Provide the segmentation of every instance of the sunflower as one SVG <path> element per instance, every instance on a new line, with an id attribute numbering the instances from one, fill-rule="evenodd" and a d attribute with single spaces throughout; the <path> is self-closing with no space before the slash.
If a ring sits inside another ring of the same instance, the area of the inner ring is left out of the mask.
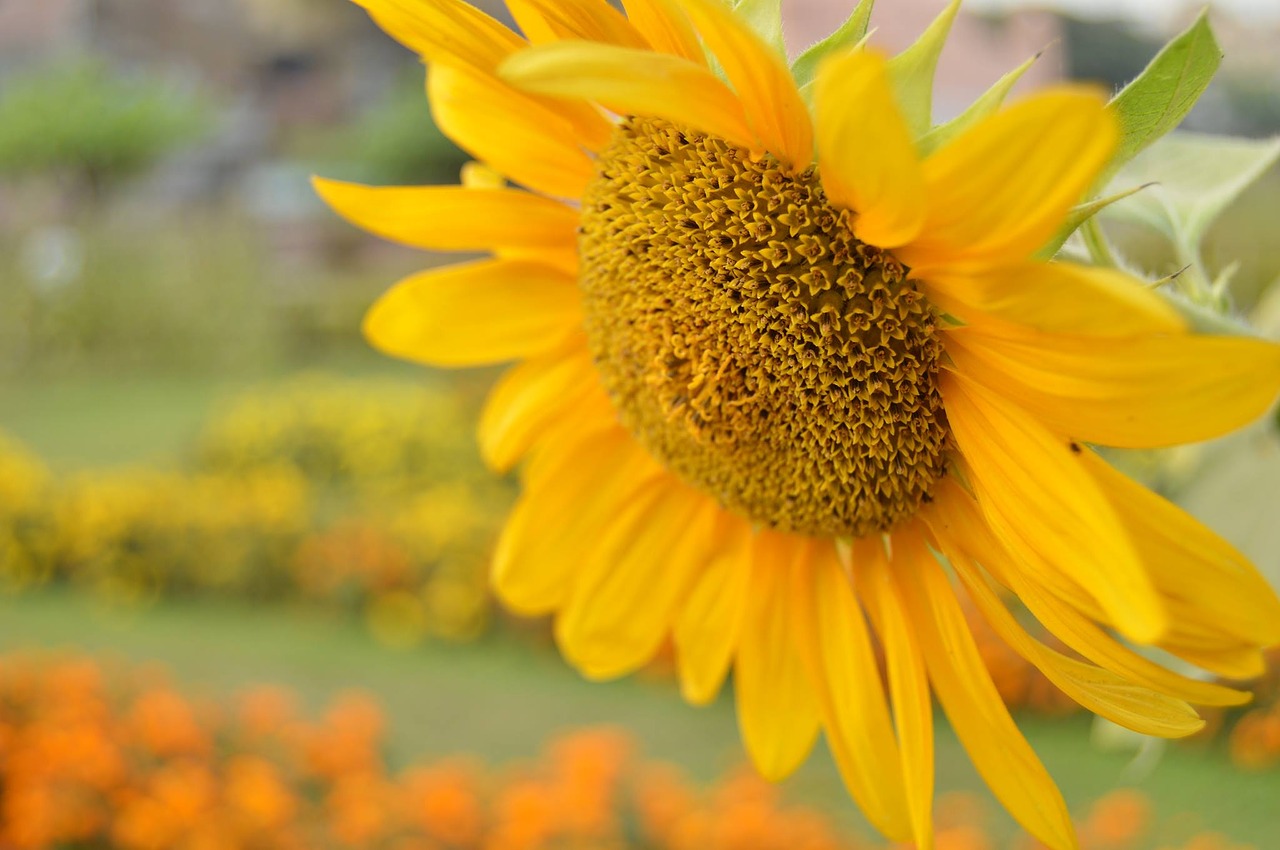
<path id="1" fill-rule="evenodd" d="M 497 470 L 520 467 L 524 491 L 499 540 L 492 580 L 503 602 L 521 614 L 553 614 L 561 652 L 589 678 L 613 678 L 641 668 L 671 637 L 683 694 L 695 704 L 712 701 L 731 667 L 744 746 L 767 778 L 794 771 L 823 729 L 850 793 L 885 835 L 931 847 L 935 696 L 986 782 L 1026 830 L 1054 849 L 1077 846 L 1062 797 L 1003 706 L 965 624 L 958 584 L 1004 639 L 1085 708 L 1141 733 L 1177 738 L 1202 726 L 1192 705 L 1239 705 L 1246 694 L 1166 669 L 1128 646 L 1136 641 L 1232 679 L 1261 673 L 1261 647 L 1280 641 L 1280 601 L 1244 557 L 1178 508 L 1112 469 L 1091 446 L 1156 447 L 1211 438 L 1261 415 L 1280 388 L 1280 347 L 1254 338 L 1195 335 L 1169 302 L 1126 274 L 1037 257 L 1113 157 L 1119 130 L 1096 90 L 1060 86 L 985 115 L 939 143 L 904 111 L 885 58 L 864 46 L 837 53 L 801 86 L 776 48 L 720 0 L 624 0 L 625 17 L 602 0 L 507 0 L 527 40 L 460 0 L 357 0 L 382 27 L 429 63 L 428 95 L 439 127 L 477 159 L 458 187 L 371 187 L 317 180 L 318 191 L 342 216 L 379 235 L 426 249 L 491 253 L 489 258 L 425 272 L 397 284 L 368 313 L 366 335 L 386 353 L 450 368 L 520 360 L 496 385 L 480 421 L 481 450 Z M 1012 596 L 1078 656 L 1071 658 L 1034 640 L 1010 608 Z"/>

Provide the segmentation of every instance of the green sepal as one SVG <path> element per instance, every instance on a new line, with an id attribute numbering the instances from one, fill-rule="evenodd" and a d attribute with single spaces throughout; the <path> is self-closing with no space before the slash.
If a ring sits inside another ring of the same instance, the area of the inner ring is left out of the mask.
<path id="1" fill-rule="evenodd" d="M 1190 27 L 1167 44 L 1138 76 L 1116 95 L 1107 107 L 1120 119 L 1121 139 L 1116 152 L 1101 181 L 1101 185 L 1140 152 L 1175 128 L 1191 110 L 1209 84 L 1221 63 L 1222 55 L 1205 10 Z"/>
<path id="2" fill-rule="evenodd" d="M 765 42 L 781 55 L 786 55 L 782 21 L 781 0 L 733 0 L 734 10 Z"/>
<path id="3" fill-rule="evenodd" d="M 898 102 L 912 136 L 917 139 L 926 134 L 932 125 L 932 95 L 937 64 L 962 0 L 952 0 L 914 44 L 889 61 L 890 77 L 896 92 Z"/>
<path id="4" fill-rule="evenodd" d="M 1051 259 L 1062 247 L 1075 231 L 1100 212 L 1115 203 L 1130 197 L 1135 194 L 1156 184 L 1145 183 L 1119 192 L 1078 205 L 1070 211 L 1066 220 L 1054 237 L 1038 252 L 1037 257 L 1046 260 Z"/>
<path id="5" fill-rule="evenodd" d="M 927 156 L 982 120 L 998 111 L 1014 85 L 1039 58 L 1041 54 L 1038 54 L 1006 74 L 969 106 L 963 113 L 949 121 L 932 128 L 917 142 L 921 156 Z"/>
<path id="6" fill-rule="evenodd" d="M 846 22 L 831 35 L 815 44 L 802 53 L 792 65 L 792 74 L 802 93 L 806 93 L 816 79 L 817 72 L 824 61 L 833 56 L 855 49 L 867 36 L 874 0 L 861 0 Z"/>

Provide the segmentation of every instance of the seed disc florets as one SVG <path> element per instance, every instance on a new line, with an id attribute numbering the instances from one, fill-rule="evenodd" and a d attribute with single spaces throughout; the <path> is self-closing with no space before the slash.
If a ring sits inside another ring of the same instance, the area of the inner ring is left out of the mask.
<path id="1" fill-rule="evenodd" d="M 663 120 L 627 119 L 598 160 L 598 172 L 583 201 L 580 247 L 587 334 L 595 362 L 623 422 L 654 455 L 686 481 L 716 496 L 728 509 L 777 529 L 817 535 L 861 536 L 889 529 L 915 512 L 945 468 L 948 430 L 936 381 L 941 350 L 933 313 L 905 269 L 893 256 L 854 238 L 849 213 L 829 206 L 815 171 L 792 175 L 771 158 L 758 159 L 723 141 L 682 131 Z"/>

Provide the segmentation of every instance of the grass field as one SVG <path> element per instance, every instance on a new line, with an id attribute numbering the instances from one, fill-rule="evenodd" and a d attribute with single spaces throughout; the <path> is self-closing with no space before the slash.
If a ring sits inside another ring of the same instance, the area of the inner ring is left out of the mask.
<path id="1" fill-rule="evenodd" d="M 223 375 L 116 374 L 75 376 L 28 382 L 0 382 L 0 429 L 28 445 L 58 472 L 87 467 L 172 461 L 190 446 L 205 419 L 221 404 L 250 389 L 298 373 L 283 366 L 260 372 Z M 360 348 L 306 363 L 304 370 L 355 376 L 397 376 L 416 381 L 453 380 L 449 375 L 433 375 Z"/>
<path id="2" fill-rule="evenodd" d="M 66 590 L 0 599 L 0 649 L 67 648 L 167 665 L 179 681 L 199 690 L 227 693 L 252 683 L 279 683 L 296 689 L 315 707 L 342 689 L 361 688 L 376 694 L 390 714 L 397 759 L 467 751 L 500 761 L 532 755 L 557 730 L 588 724 L 619 724 L 633 731 L 649 755 L 678 762 L 700 778 L 708 778 L 742 761 L 730 699 L 704 710 L 685 706 L 667 681 L 643 677 L 602 685 L 583 681 L 550 650 L 499 637 L 459 646 L 436 644 L 412 651 L 393 651 L 380 646 L 357 624 L 310 609 L 252 606 L 223 602 L 171 601 L 146 609 L 118 610 Z M 136 377 L 0 386 L 0 429 L 12 432 L 63 471 L 83 466 L 157 461 L 178 457 L 205 416 L 219 401 L 257 380 Z M 1170 747 L 1151 771 L 1135 773 L 1129 753 L 1108 753 L 1091 746 L 1089 721 L 1023 718 L 1023 727 L 1075 808 L 1114 788 L 1133 784 L 1151 795 L 1163 819 L 1184 827 L 1214 829 L 1267 850 L 1276 845 L 1280 774 L 1248 775 L 1233 769 L 1221 751 Z M 793 797 L 822 804 L 849 823 L 859 822 L 827 755 L 820 754 L 786 785 Z M 938 792 L 982 788 L 947 726 L 938 725 Z M 335 364 L 340 371 L 385 373 L 386 367 L 361 357 Z"/>

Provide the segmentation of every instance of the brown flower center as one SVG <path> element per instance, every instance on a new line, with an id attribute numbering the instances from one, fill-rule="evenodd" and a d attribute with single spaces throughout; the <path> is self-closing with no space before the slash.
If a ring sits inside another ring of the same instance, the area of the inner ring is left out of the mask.
<path id="1" fill-rule="evenodd" d="M 848 212 L 829 206 L 816 173 L 791 174 L 770 158 L 758 159 L 724 141 L 687 133 L 664 121 L 628 118 L 598 160 L 597 177 L 584 197 L 580 246 L 587 333 L 594 360 L 622 420 L 642 444 L 677 475 L 743 516 L 781 530 L 817 535 L 861 536 L 890 529 L 915 512 L 945 468 L 949 432 L 936 382 L 941 350 L 933 312 L 902 265 L 890 254 L 854 238 Z"/>

